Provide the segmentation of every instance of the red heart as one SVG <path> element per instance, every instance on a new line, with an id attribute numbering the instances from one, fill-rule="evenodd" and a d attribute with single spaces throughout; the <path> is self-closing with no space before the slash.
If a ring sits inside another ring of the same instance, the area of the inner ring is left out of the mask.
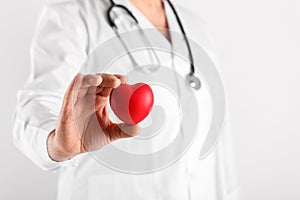
<path id="1" fill-rule="evenodd" d="M 110 97 L 110 105 L 113 111 L 119 119 L 128 124 L 133 124 L 131 125 L 137 124 L 145 118 L 150 112 L 152 108 L 154 101 L 154 96 L 152 90 L 150 86 L 144 83 L 138 83 L 133 85 L 126 84 L 122 84 L 117 88 L 112 91 Z"/>

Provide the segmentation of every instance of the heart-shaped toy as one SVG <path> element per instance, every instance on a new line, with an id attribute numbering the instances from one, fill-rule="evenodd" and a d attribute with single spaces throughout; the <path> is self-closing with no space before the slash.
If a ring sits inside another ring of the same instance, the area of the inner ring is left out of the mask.
<path id="1" fill-rule="evenodd" d="M 113 89 L 110 95 L 110 104 L 111 108 L 118 118 L 125 123 L 133 125 L 137 124 L 145 118 L 150 112 L 153 106 L 154 100 L 154 96 L 152 90 L 150 86 L 144 83 L 139 83 L 132 85 L 126 84 L 122 84 L 117 88 Z"/>

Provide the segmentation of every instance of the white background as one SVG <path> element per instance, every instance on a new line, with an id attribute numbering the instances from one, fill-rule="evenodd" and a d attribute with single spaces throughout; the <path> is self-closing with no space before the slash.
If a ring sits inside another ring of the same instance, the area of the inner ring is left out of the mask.
<path id="1" fill-rule="evenodd" d="M 231 106 L 233 131 L 238 173 L 241 185 L 241 200 L 300 200 L 300 194 L 300 146 L 300 89 L 300 0 L 253 0 L 249 1 L 233 0 L 212 0 L 208 1 L 200 0 L 176 0 L 182 3 L 191 5 L 191 9 L 199 13 L 206 22 L 211 34 L 215 41 L 215 48 L 218 54 Z M 47 0 L 8 1 L 0 0 L 0 57 L 1 71 L 0 76 L 1 100 L 0 169 L 0 199 L 11 200 L 21 199 L 44 200 L 50 200 L 55 199 L 56 187 L 56 175 L 40 170 L 26 158 L 13 146 L 11 132 L 11 116 L 14 109 L 16 91 L 26 80 L 29 70 L 29 47 L 40 8 L 45 4 Z"/>

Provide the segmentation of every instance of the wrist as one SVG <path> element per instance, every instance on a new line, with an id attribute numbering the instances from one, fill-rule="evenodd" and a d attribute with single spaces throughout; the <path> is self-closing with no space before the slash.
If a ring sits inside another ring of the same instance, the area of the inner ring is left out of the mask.
<path id="1" fill-rule="evenodd" d="M 64 149 L 60 144 L 59 146 L 59 140 L 57 137 L 56 130 L 53 130 L 49 135 L 47 141 L 47 148 L 49 157 L 54 161 L 58 162 L 62 162 L 67 160 L 70 159 L 76 155 L 77 154 L 74 154 L 65 150 Z"/>

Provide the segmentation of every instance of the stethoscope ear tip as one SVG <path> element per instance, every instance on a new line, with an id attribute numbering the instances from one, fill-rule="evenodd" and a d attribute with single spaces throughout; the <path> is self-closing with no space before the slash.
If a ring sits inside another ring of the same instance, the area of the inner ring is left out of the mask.
<path id="1" fill-rule="evenodd" d="M 186 78 L 187 78 L 187 80 L 192 88 L 196 90 L 199 90 L 201 87 L 201 83 L 200 79 L 193 74 L 188 74 Z"/>

